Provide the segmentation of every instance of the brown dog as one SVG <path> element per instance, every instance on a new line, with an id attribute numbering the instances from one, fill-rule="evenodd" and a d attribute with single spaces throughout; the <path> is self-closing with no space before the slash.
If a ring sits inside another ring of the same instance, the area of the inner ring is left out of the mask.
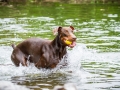
<path id="1" fill-rule="evenodd" d="M 57 31 L 58 33 L 54 40 L 52 40 L 52 41 L 39 38 L 30 38 L 17 45 L 16 48 L 13 44 L 12 46 L 14 50 L 13 51 L 11 57 L 11 59 L 16 66 L 19 66 L 20 62 L 23 66 L 27 66 L 27 60 L 35 64 L 36 67 L 38 68 L 42 67 L 43 68 L 52 68 L 56 67 L 56 66 L 63 57 L 67 52 L 66 51 L 66 46 L 73 48 L 76 44 L 76 37 L 73 33 L 74 29 L 71 25 L 70 27 L 60 27 L 54 30 L 55 34 Z M 71 42 L 71 44 L 66 43 L 66 40 Z"/>

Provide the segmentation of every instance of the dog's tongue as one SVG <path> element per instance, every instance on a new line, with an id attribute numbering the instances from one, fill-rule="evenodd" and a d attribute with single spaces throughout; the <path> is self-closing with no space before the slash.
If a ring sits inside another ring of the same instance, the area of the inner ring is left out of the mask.
<path id="1" fill-rule="evenodd" d="M 68 46 L 71 48 L 73 48 L 76 44 L 75 40 L 74 42 L 71 42 L 73 43 Z"/>

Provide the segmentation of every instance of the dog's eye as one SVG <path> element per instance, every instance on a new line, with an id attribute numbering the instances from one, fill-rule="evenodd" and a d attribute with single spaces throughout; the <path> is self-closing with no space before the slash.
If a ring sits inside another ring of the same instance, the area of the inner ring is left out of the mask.
<path id="1" fill-rule="evenodd" d="M 63 33 L 62 36 L 67 36 L 67 35 Z"/>

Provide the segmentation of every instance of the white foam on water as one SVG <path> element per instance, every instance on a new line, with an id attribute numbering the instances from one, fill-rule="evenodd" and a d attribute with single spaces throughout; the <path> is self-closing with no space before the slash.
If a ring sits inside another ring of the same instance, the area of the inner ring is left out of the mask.
<path id="1" fill-rule="evenodd" d="M 11 81 L 0 81 L 0 90 L 31 90 L 29 89 L 24 86 L 20 86 L 10 82 Z"/>

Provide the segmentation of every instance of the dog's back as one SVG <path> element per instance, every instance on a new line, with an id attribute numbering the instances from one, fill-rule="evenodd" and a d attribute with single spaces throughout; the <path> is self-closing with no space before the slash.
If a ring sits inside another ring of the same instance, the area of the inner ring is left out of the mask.
<path id="1" fill-rule="evenodd" d="M 42 47 L 43 46 L 50 43 L 50 41 L 45 39 L 37 38 L 30 38 L 24 41 L 15 47 L 18 48 L 25 54 L 28 55 L 30 55 L 34 53 L 32 52 L 37 53 L 38 53 L 42 50 L 40 50 Z"/>

